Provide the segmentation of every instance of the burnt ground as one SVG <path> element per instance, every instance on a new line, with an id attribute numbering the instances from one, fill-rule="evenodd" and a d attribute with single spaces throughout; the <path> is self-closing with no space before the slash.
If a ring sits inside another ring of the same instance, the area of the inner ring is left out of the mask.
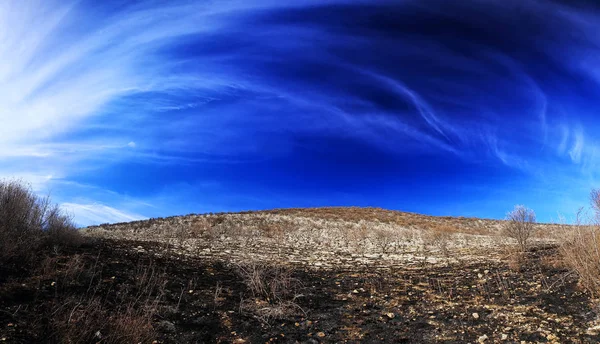
<path id="1" fill-rule="evenodd" d="M 385 269 L 364 267 L 342 271 L 297 267 L 291 267 L 295 298 L 286 300 L 294 303 L 280 312 L 263 313 L 279 305 L 271 299 L 256 297 L 244 282 L 235 266 L 223 262 L 165 253 L 163 246 L 149 242 L 98 240 L 80 248 L 52 250 L 40 254 L 40 265 L 30 270 L 0 269 L 0 342 L 13 343 L 67 342 L 66 338 L 95 338 L 95 342 L 131 342 L 127 336 L 109 340 L 106 322 L 120 312 L 141 318 L 149 314 L 153 333 L 143 341 L 163 343 L 313 343 L 328 342 L 369 343 L 396 342 L 400 343 L 537 342 L 583 343 L 600 341 L 600 337 L 585 333 L 597 314 L 588 296 L 578 288 L 576 277 L 555 263 L 556 249 L 551 247 L 529 252 L 527 262 L 519 267 L 509 267 L 507 263 L 486 261 L 460 264 Z M 144 326 L 144 321 L 118 322 L 131 327 Z"/>

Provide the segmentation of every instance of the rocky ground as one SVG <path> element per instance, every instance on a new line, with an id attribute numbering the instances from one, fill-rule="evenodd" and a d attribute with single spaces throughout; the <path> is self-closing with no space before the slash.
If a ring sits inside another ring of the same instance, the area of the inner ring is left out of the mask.
<path id="1" fill-rule="evenodd" d="M 161 220 L 150 225 L 94 228 L 87 234 L 96 239 L 76 249 L 48 249 L 42 264 L 34 270 L 2 269 L 0 276 L 0 341 L 10 343 L 75 342 L 126 343 L 138 342 L 177 343 L 343 343 L 433 343 L 539 343 L 587 343 L 600 342 L 597 304 L 577 286 L 577 277 L 562 265 L 555 243 L 539 240 L 520 260 L 510 259 L 492 234 L 451 232 L 444 245 L 431 243 L 415 229 L 379 220 L 356 226 L 350 219 L 320 218 L 275 218 L 286 226 L 275 226 L 276 221 L 257 222 L 260 217 L 243 217 L 245 227 L 222 219 L 212 222 L 196 218 L 177 220 L 179 232 L 159 231 L 152 227 L 169 228 Z M 331 231 L 296 247 L 287 244 L 307 233 L 316 233 L 312 220 Z M 396 234 L 390 247 L 382 246 L 374 232 L 382 229 Z M 362 234 L 360 245 L 339 239 L 344 231 L 349 235 Z M 278 231 L 292 223 L 302 223 L 293 227 L 301 234 Z M 469 238 L 458 245 L 452 238 Z M 275 216 L 292 216 L 288 214 L 269 214 L 269 221 Z M 487 241 L 489 246 L 473 248 Z M 398 233 L 418 233 L 408 237 Z M 253 239 L 242 233 L 255 233 Z"/>

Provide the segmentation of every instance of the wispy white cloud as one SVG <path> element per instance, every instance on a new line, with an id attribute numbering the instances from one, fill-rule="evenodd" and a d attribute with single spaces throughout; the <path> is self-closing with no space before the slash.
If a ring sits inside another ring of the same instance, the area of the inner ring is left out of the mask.
<path id="1" fill-rule="evenodd" d="M 584 150 L 585 141 L 585 137 L 582 128 L 577 128 L 574 132 L 574 136 L 571 147 L 568 152 L 570 157 L 573 162 L 579 164 L 582 159 L 582 154 Z"/>
<path id="2" fill-rule="evenodd" d="M 557 123 L 552 112 L 556 103 L 567 102 L 553 94 L 553 89 L 519 61 L 518 54 L 503 53 L 483 42 L 434 42 L 431 36 L 400 34 L 388 38 L 384 49 L 377 46 L 385 32 L 369 36 L 381 27 L 361 28 L 328 27 L 331 21 L 303 13 L 306 25 L 285 22 L 286 32 L 281 34 L 282 24 L 270 17 L 264 27 L 252 26 L 270 13 L 282 8 L 311 9 L 330 3 L 357 3 L 343 0 L 259 1 L 143 1 L 127 4 L 98 17 L 81 1 L 8 1 L 0 4 L 0 177 L 18 177 L 28 180 L 39 192 L 68 184 L 72 191 L 80 187 L 69 184 L 72 177 L 119 162 L 137 162 L 149 165 L 172 164 L 233 163 L 289 153 L 297 142 L 283 135 L 352 137 L 390 151 L 431 151 L 465 158 L 489 155 L 499 163 L 526 172 L 549 170 L 557 155 L 578 170 L 593 171 L 598 162 L 592 128 Z M 535 19 L 544 14 L 563 23 L 565 32 L 580 29 L 588 35 L 569 46 L 569 56 L 556 53 L 562 40 L 536 40 L 535 54 L 567 59 L 564 65 L 586 71 L 600 80 L 597 61 L 597 16 L 587 15 L 566 6 L 529 1 L 522 8 Z M 84 223 L 128 220 L 143 217 L 153 201 L 144 206 L 130 205 L 131 197 L 107 191 L 82 200 L 72 192 L 58 197 Z M 222 33 L 238 40 L 232 52 L 209 54 L 206 45 L 220 43 Z M 183 46 L 190 56 L 178 56 L 175 48 L 191 39 L 204 36 L 211 38 L 194 47 Z M 546 155 L 538 152 L 548 141 L 559 146 Z M 246 22 L 242 29 L 237 26 L 254 13 L 258 18 Z M 360 50 L 369 52 L 368 56 L 351 56 Z M 374 95 L 363 93 L 366 89 L 381 91 Z M 347 88 L 345 77 L 357 84 Z M 462 11 L 447 11 L 448 18 Z M 413 9 L 431 6 L 421 3 Z M 474 18 L 475 28 L 482 19 Z M 328 11 L 324 17 L 338 15 Z M 476 7 L 485 2 L 474 1 Z"/>
<path id="3" fill-rule="evenodd" d="M 60 205 L 63 210 L 72 215 L 75 222 L 80 225 L 85 226 L 94 224 L 105 223 L 126 222 L 140 220 L 146 218 L 145 216 L 116 209 L 106 205 L 97 203 L 87 204 L 68 203 L 67 202 Z"/>
<path id="4" fill-rule="evenodd" d="M 559 130 L 560 128 L 560 144 L 559 142 L 557 153 L 560 155 L 566 154 L 565 153 L 568 147 L 568 142 L 570 137 L 570 133 L 569 128 L 568 126 L 563 124 L 564 125 L 560 125 Z"/>

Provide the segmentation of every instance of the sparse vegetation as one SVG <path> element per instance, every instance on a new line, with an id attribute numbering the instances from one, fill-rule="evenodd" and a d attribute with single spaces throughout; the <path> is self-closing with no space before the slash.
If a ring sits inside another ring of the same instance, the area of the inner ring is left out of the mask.
<path id="1" fill-rule="evenodd" d="M 80 254 L 63 254 L 63 250 L 71 252 L 90 242 L 81 235 L 69 217 L 56 205 L 52 205 L 49 198 L 38 197 L 29 187 L 18 181 L 0 181 L 0 297 L 3 313 L 10 304 L 6 304 L 6 297 L 11 302 L 17 301 L 22 302 L 31 297 L 34 317 L 27 319 L 27 329 L 36 341 L 63 343 L 134 343 L 149 342 L 156 337 L 151 322 L 157 308 L 158 288 L 157 275 L 148 273 L 134 274 L 135 283 L 132 290 L 113 288 L 106 290 L 101 272 L 97 267 L 99 256 L 94 262 Z M 7 313 L 12 320 L 21 312 L 24 304 L 18 304 L 15 312 Z M 10 296 L 24 289 L 26 293 L 20 298 L 12 300 Z M 42 305 L 34 304 L 37 299 L 47 300 Z M 30 286 L 37 286 L 32 291 Z"/>
<path id="2" fill-rule="evenodd" d="M 52 205 L 49 198 L 43 198 L 36 195 L 28 186 L 18 181 L 0 181 L 0 263 L 4 269 L 31 267 L 38 263 L 40 258 L 37 251 L 43 246 L 69 246 L 80 245 L 83 239 L 68 216 L 63 213 L 57 205 Z"/>
<path id="3" fill-rule="evenodd" d="M 600 340 L 594 332 L 594 319 L 580 314 L 592 314 L 589 295 L 576 287 L 577 280 L 585 287 L 585 279 L 564 269 L 553 237 L 540 237 L 535 234 L 556 231 L 560 226 L 537 224 L 527 240 L 527 262 L 514 269 L 497 259 L 503 257 L 497 238 L 505 238 L 505 222 L 464 218 L 437 218 L 371 208 L 325 208 L 320 210 L 299 209 L 223 214 L 194 215 L 91 227 L 85 230 L 86 237 L 99 238 L 91 244 L 56 249 L 52 244 L 39 245 L 36 252 L 42 259 L 37 269 L 13 275 L 0 284 L 0 338 L 32 343 L 48 337 L 54 342 L 144 343 L 223 342 L 245 343 L 264 342 L 307 342 L 313 339 L 322 342 L 476 342 L 485 335 L 488 341 L 527 342 L 587 342 Z M 520 244 L 509 246 L 522 253 Z"/>
<path id="4" fill-rule="evenodd" d="M 300 281 L 292 276 L 292 270 L 280 265 L 270 265 L 253 262 L 236 265 L 236 272 L 252 296 L 242 300 L 240 306 L 242 310 L 248 310 L 253 313 L 262 321 L 267 323 L 272 319 L 280 319 L 285 316 L 296 313 L 303 310 L 296 302 L 298 298 L 303 296 L 300 293 L 301 285 Z"/>

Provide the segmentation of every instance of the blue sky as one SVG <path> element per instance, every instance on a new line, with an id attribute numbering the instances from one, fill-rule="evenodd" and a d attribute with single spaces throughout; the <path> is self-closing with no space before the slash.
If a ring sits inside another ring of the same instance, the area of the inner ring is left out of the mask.
<path id="1" fill-rule="evenodd" d="M 374 206 L 428 214 L 500 218 L 517 203 L 533 208 L 541 221 L 557 220 L 560 213 L 568 218 L 588 202 L 589 190 L 598 186 L 600 78 L 600 9 L 590 1 L 438 1 L 434 0 L 374 1 L 321 0 L 273 1 L 8 1 L 0 5 L 0 177 L 24 179 L 40 194 L 49 194 L 82 225 L 191 213 L 289 207 L 357 205 Z"/>

